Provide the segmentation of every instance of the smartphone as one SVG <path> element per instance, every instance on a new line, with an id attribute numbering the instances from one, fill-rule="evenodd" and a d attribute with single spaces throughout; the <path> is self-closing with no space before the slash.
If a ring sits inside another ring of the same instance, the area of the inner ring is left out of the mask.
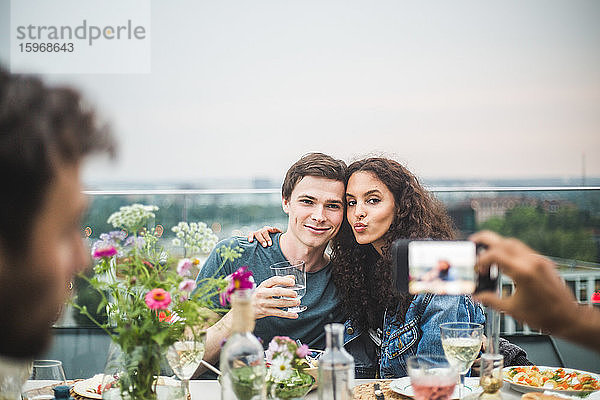
<path id="1" fill-rule="evenodd" d="M 479 274 L 474 270 L 478 253 L 485 249 L 469 241 L 441 240 L 411 240 L 401 239 L 393 242 L 392 247 L 392 254 L 393 266 L 392 273 L 396 288 L 399 292 L 412 294 L 429 293 L 455 295 L 476 293 L 480 291 L 496 289 L 498 281 L 498 269 L 492 266 L 486 274 Z"/>

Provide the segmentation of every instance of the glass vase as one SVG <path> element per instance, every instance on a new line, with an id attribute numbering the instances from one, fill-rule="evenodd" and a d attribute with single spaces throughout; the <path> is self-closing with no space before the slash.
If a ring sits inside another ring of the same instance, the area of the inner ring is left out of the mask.
<path id="1" fill-rule="evenodd" d="M 136 346 L 126 353 L 118 344 L 113 342 L 110 347 L 108 359 L 105 367 L 102 385 L 102 398 L 116 400 L 144 400 L 167 399 L 186 399 L 183 382 L 161 375 L 161 371 L 167 364 L 164 352 L 157 346 Z"/>

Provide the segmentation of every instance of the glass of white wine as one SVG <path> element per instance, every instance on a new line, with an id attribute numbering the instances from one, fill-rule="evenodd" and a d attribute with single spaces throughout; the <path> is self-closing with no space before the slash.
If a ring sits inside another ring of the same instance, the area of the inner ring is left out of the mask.
<path id="1" fill-rule="evenodd" d="M 291 287 L 286 287 L 297 292 L 297 299 L 301 300 L 306 292 L 306 278 L 305 261 L 284 261 L 269 266 L 274 276 L 293 276 L 295 280 L 295 285 Z M 299 305 L 295 307 L 288 307 L 287 311 L 299 313 L 307 309 L 307 306 Z"/>
<path id="2" fill-rule="evenodd" d="M 194 336 L 187 336 L 181 340 L 176 342 L 168 348 L 166 357 L 169 364 L 175 374 L 183 381 L 186 391 L 185 395 L 189 395 L 189 381 L 201 363 L 205 350 L 205 339 L 206 331 Z"/>
<path id="3" fill-rule="evenodd" d="M 446 357 L 450 363 L 456 367 L 459 372 L 459 398 L 463 399 L 464 381 L 466 374 L 469 370 L 477 357 L 482 346 L 483 330 L 483 325 L 475 323 L 459 322 L 444 323 L 440 325 L 442 344 Z"/>

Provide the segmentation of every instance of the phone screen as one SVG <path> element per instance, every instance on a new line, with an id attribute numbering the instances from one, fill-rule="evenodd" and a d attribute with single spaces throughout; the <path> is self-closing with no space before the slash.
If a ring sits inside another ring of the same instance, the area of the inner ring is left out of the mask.
<path id="1" fill-rule="evenodd" d="M 474 267 L 476 262 L 476 247 L 474 243 L 469 241 L 431 241 L 412 241 L 408 243 L 408 264 L 409 280 L 408 285 L 409 293 L 416 294 L 425 292 L 439 294 L 446 294 L 453 295 L 474 293 L 476 286 L 476 275 Z"/>

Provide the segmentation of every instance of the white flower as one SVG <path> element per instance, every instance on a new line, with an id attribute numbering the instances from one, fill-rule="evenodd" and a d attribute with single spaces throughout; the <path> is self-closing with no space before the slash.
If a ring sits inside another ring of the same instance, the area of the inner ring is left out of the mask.
<path id="1" fill-rule="evenodd" d="M 180 239 L 176 238 L 172 240 L 172 245 L 175 246 L 181 246 L 181 244 L 182 244 Z"/>
<path id="2" fill-rule="evenodd" d="M 275 381 L 282 381 L 291 378 L 293 374 L 293 371 L 291 365 L 290 359 L 283 356 L 278 356 L 273 358 L 270 370 L 271 374 Z"/>

